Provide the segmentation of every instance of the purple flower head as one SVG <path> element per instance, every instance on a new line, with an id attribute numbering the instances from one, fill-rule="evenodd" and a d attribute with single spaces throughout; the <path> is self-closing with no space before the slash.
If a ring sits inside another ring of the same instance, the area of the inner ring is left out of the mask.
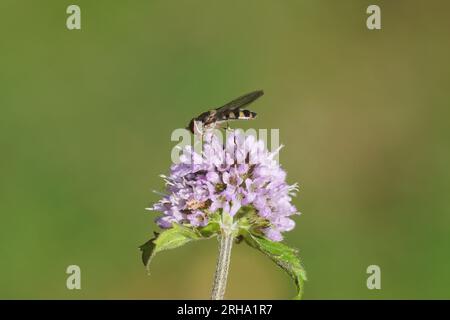
<path id="1" fill-rule="evenodd" d="M 216 134 L 211 130 L 205 133 L 202 152 L 197 152 L 190 146 L 185 147 L 179 163 L 171 166 L 170 176 L 162 176 L 166 183 L 166 193 L 161 200 L 154 204 L 150 210 L 158 211 L 163 214 L 155 220 L 161 228 L 170 228 L 175 223 L 197 227 L 207 226 L 211 214 L 218 212 L 226 212 L 237 220 L 239 213 L 249 209 L 256 214 L 257 218 L 252 226 L 274 242 L 283 240 L 282 232 L 293 230 L 296 223 L 289 217 L 298 213 L 291 201 L 297 190 L 297 185 L 287 185 L 286 180 L 286 174 L 274 158 L 278 150 L 272 153 L 267 150 L 262 140 L 257 140 L 251 135 L 246 136 L 241 130 L 229 131 L 225 145 Z"/>

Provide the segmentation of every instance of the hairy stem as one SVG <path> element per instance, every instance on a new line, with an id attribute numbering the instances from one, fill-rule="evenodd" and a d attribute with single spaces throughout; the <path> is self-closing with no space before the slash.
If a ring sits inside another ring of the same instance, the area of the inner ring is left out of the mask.
<path id="1" fill-rule="evenodd" d="M 219 255 L 217 261 L 212 292 L 211 297 L 212 300 L 223 300 L 225 292 L 226 287 L 230 261 L 231 251 L 234 239 L 234 236 L 230 229 L 226 228 L 227 229 L 222 228 L 221 234 L 219 238 Z"/>

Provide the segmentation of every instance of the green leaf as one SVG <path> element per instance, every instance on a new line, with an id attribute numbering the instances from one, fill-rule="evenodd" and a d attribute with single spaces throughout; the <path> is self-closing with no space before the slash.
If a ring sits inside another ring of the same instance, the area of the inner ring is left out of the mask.
<path id="1" fill-rule="evenodd" d="M 154 240 L 158 237 L 158 233 L 154 232 L 154 238 L 151 239 L 144 244 L 139 247 L 142 252 L 142 262 L 143 262 L 146 267 L 153 253 L 155 247 Z"/>
<path id="2" fill-rule="evenodd" d="M 303 283 L 307 280 L 306 273 L 302 266 L 300 258 L 296 249 L 289 247 L 282 243 L 272 241 L 264 237 L 251 234 L 252 233 L 245 233 L 244 238 L 249 245 L 257 249 L 266 255 L 279 266 L 288 273 L 295 283 L 297 288 L 297 294 L 293 299 L 301 299 L 303 291 Z"/>
<path id="3" fill-rule="evenodd" d="M 159 252 L 176 248 L 186 244 L 191 241 L 196 240 L 203 239 L 202 235 L 196 230 L 176 224 L 173 224 L 173 227 L 162 232 L 160 234 L 156 233 L 154 237 L 138 248 L 142 251 L 142 260 L 148 271 L 148 269 L 151 261 L 154 256 Z"/>
<path id="4" fill-rule="evenodd" d="M 220 230 L 220 222 L 221 218 L 220 214 L 216 213 L 211 213 L 213 214 L 209 214 L 209 221 L 207 225 L 198 229 L 198 230 L 203 237 L 208 238 L 209 238 L 217 234 Z"/>

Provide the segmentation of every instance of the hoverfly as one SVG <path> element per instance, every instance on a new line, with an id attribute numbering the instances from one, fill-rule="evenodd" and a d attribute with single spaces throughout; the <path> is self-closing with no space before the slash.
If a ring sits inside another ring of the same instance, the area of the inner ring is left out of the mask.
<path id="1" fill-rule="evenodd" d="M 247 120 L 254 119 L 257 115 L 256 113 L 246 109 L 242 109 L 243 107 L 248 105 L 260 97 L 265 93 L 261 89 L 244 95 L 235 99 L 228 103 L 218 108 L 207 111 L 192 119 L 186 129 L 191 131 L 194 134 L 203 134 L 203 129 L 214 128 L 224 122 L 232 120 Z"/>

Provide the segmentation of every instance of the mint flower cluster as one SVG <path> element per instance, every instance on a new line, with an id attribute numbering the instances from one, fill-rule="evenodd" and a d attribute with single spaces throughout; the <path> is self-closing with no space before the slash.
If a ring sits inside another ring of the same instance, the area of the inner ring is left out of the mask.
<path id="1" fill-rule="evenodd" d="M 265 143 L 251 135 L 246 136 L 240 129 L 229 132 L 224 144 L 214 130 L 210 130 L 205 133 L 202 151 L 198 152 L 191 146 L 186 146 L 180 158 L 180 163 L 172 165 L 168 176 L 162 175 L 166 183 L 166 192 L 162 199 L 148 209 L 163 213 L 156 220 L 157 224 L 164 229 L 171 228 L 174 223 L 187 226 L 198 227 L 203 227 L 207 225 L 212 214 L 219 212 L 226 212 L 231 216 L 237 218 L 242 210 L 253 210 L 257 216 L 254 227 L 272 241 L 279 241 L 283 239 L 282 233 L 293 229 L 295 224 L 291 216 L 299 213 L 291 201 L 297 190 L 297 184 L 290 185 L 286 183 L 286 174 L 275 159 L 279 149 L 274 152 L 269 152 L 265 147 Z"/>

